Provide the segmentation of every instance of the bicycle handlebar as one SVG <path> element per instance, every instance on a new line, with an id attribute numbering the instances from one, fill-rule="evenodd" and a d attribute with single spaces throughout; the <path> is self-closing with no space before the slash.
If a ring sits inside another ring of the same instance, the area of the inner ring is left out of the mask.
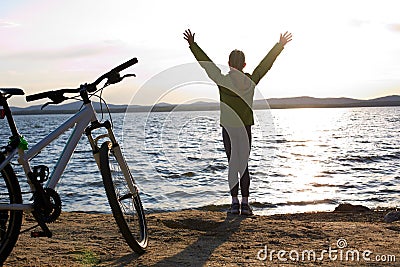
<path id="1" fill-rule="evenodd" d="M 97 86 L 100 82 L 106 78 L 108 79 L 113 77 L 116 74 L 137 63 L 138 62 L 137 58 L 132 58 L 132 59 L 112 69 L 112 70 L 105 74 L 99 77 L 92 85 Z"/>
<path id="2" fill-rule="evenodd" d="M 88 92 L 93 92 L 97 90 L 96 86 L 102 82 L 105 79 L 111 80 L 110 84 L 116 83 L 122 80 L 122 79 L 118 73 L 130 67 L 138 62 L 137 58 L 132 58 L 132 59 L 114 68 L 110 71 L 106 73 L 101 76 L 94 82 L 90 84 L 84 84 Z M 79 93 L 82 88 L 78 88 L 74 89 L 61 89 L 49 91 L 31 95 L 26 96 L 26 101 L 29 102 L 45 98 L 49 98 L 56 103 L 60 103 L 67 98 L 62 95 L 65 93 Z"/>
<path id="3" fill-rule="evenodd" d="M 29 102 L 45 98 L 49 97 L 48 96 L 49 92 L 42 92 L 44 93 L 40 93 L 26 96 L 26 101 Z"/>
<path id="4" fill-rule="evenodd" d="M 129 67 L 133 66 L 134 64 L 138 63 L 138 62 L 137 58 L 132 58 L 132 59 L 116 67 L 109 72 L 120 72 L 128 68 Z"/>
<path id="5" fill-rule="evenodd" d="M 80 88 L 75 88 L 77 89 L 61 89 L 50 91 L 40 93 L 26 96 L 26 101 L 29 102 L 42 99 L 45 98 L 49 98 L 54 101 L 55 99 L 59 97 L 63 97 L 63 94 L 66 93 L 78 93 L 80 92 Z"/>

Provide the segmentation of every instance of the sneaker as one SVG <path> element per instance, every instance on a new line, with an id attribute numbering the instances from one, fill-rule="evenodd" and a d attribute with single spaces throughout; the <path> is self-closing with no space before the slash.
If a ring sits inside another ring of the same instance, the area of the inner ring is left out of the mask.
<path id="1" fill-rule="evenodd" d="M 239 214 L 240 212 L 240 204 L 238 203 L 232 203 L 230 209 L 229 208 L 228 213 L 233 214 Z"/>
<path id="2" fill-rule="evenodd" d="M 241 207 L 241 214 L 244 215 L 249 216 L 253 215 L 253 212 L 251 206 L 248 204 L 243 204 L 242 202 Z"/>

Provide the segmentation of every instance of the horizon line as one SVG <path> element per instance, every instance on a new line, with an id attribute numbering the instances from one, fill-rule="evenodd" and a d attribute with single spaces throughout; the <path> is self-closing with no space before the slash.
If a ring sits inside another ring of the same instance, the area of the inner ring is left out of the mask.
<path id="1" fill-rule="evenodd" d="M 254 99 L 253 102 L 256 101 L 267 100 L 267 101 L 272 99 L 275 100 L 279 99 L 280 100 L 288 99 L 301 98 L 326 99 L 349 99 L 359 101 L 368 101 L 389 97 L 400 97 L 400 94 L 390 94 L 388 95 L 365 99 L 361 99 L 350 97 L 343 96 L 333 97 L 321 97 L 307 96 L 303 95 L 303 96 L 280 97 L 262 98 L 258 99 Z M 221 101 L 217 100 L 212 100 L 210 101 L 199 101 L 191 103 L 179 103 L 161 102 L 154 104 L 121 104 L 107 103 L 108 105 L 127 106 L 140 106 L 144 107 L 153 106 L 161 104 L 176 105 L 192 105 L 199 102 L 208 103 L 218 103 Z M 42 104 L 35 104 L 23 107 L 17 106 L 11 106 L 11 107 L 24 109 L 27 108 L 39 105 L 44 105 Z M 72 99 L 70 99 L 65 101 L 74 100 L 73 102 L 68 102 L 64 104 L 67 104 L 73 103 L 75 102 L 79 102 L 80 100 Z M 101 103 L 99 102 L 91 101 L 94 103 Z M 61 102 L 59 105 L 63 105 Z"/>

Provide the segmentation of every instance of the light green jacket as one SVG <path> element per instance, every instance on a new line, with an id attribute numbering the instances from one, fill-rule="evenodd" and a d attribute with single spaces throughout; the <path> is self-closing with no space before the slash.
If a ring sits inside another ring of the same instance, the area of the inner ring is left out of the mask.
<path id="1" fill-rule="evenodd" d="M 222 74 L 221 71 L 198 45 L 196 42 L 189 46 L 191 50 L 197 60 L 205 70 L 210 79 L 214 81 L 218 85 L 220 96 L 220 125 L 226 127 L 236 127 L 252 125 L 254 124 L 254 120 L 252 107 L 255 87 L 270 69 L 277 57 L 283 49 L 283 47 L 279 42 L 274 46 L 254 70 L 252 74 L 246 73 L 233 69 L 226 75 Z"/>

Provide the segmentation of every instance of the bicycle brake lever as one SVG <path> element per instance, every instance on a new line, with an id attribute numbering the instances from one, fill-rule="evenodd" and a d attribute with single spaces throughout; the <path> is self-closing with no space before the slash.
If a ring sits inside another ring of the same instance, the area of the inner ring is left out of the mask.
<path id="1" fill-rule="evenodd" d="M 136 75 L 134 74 L 125 74 L 125 75 L 121 77 L 119 73 L 112 73 L 114 72 L 110 73 L 107 81 L 105 85 L 107 86 L 113 84 L 115 84 L 121 82 L 124 78 L 134 76 L 132 77 L 136 77 Z"/>
<path id="2" fill-rule="evenodd" d="M 119 82 L 123 80 L 124 78 L 131 77 L 136 77 L 136 75 L 134 74 L 126 74 L 120 78 Z"/>
<path id="3" fill-rule="evenodd" d="M 53 104 L 55 105 L 58 104 L 62 103 L 63 101 L 69 99 L 63 96 L 61 97 L 63 98 L 59 98 L 55 100 L 50 97 L 51 101 L 52 99 L 53 101 L 48 102 L 43 105 L 42 104 L 41 110 L 42 110 L 47 106 Z"/>
<path id="4" fill-rule="evenodd" d="M 125 74 L 122 78 L 122 79 L 128 77 L 132 77 L 130 76 L 136 77 L 136 75 L 134 74 Z"/>
<path id="5" fill-rule="evenodd" d="M 41 106 L 41 110 L 42 110 L 47 106 L 53 103 L 54 102 L 49 102 L 45 103 L 45 104 Z"/>

